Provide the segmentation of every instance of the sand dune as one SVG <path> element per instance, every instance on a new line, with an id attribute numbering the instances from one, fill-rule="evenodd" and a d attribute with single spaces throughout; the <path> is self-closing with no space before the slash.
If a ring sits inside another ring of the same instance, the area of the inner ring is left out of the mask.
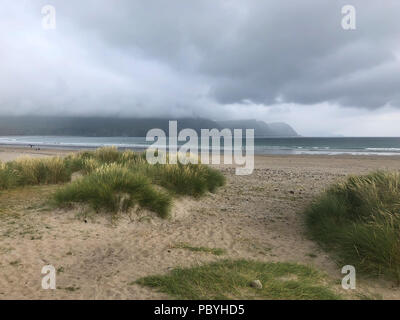
<path id="1" fill-rule="evenodd" d="M 220 166 L 220 170 L 227 176 L 227 185 L 216 192 L 198 200 L 183 198 L 176 200 L 173 217 L 163 221 L 147 211 L 133 212 L 114 221 L 103 215 L 86 215 L 83 209 L 44 211 L 41 205 L 56 186 L 33 187 L 0 192 L 0 299 L 163 299 L 167 296 L 131 283 L 135 280 L 146 275 L 164 273 L 174 267 L 194 265 L 226 258 L 250 258 L 265 261 L 289 261 L 313 265 L 335 279 L 341 279 L 340 267 L 314 243 L 305 237 L 302 216 L 303 209 L 323 188 L 351 173 L 364 173 L 376 169 L 399 169 L 399 159 L 393 157 L 335 156 L 257 156 L 255 172 L 249 176 L 235 176 L 233 167 Z M 362 279 L 358 281 L 357 293 L 377 293 L 388 299 L 400 299 L 400 290 L 383 281 Z M 7 161 L 22 155 L 45 156 L 64 153 L 67 151 L 49 150 L 33 151 L 21 148 L 0 148 L 0 160 Z M 54 265 L 58 271 L 57 278 L 57 290 L 41 290 L 41 268 L 47 264 Z M 183 242 L 191 245 L 225 249 L 227 254 L 220 256 L 173 248 Z"/>

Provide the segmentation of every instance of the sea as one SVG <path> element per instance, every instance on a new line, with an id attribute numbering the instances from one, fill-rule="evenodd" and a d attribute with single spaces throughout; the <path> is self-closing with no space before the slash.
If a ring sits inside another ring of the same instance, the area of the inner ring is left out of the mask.
<path id="1" fill-rule="evenodd" d="M 318 137 L 262 138 L 256 137 L 254 141 L 254 153 L 260 155 L 338 155 L 342 154 L 357 155 L 374 155 L 385 156 L 400 155 L 400 137 Z M 115 146 L 121 149 L 144 150 L 155 142 L 147 141 L 145 137 L 90 137 L 68 136 L 2 136 L 0 139 L 0 145 L 7 146 L 31 146 L 35 148 L 85 149 L 96 148 L 104 146 Z"/>

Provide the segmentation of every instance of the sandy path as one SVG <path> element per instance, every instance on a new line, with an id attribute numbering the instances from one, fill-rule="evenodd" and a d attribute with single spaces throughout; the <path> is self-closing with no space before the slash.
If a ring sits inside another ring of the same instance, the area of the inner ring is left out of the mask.
<path id="1" fill-rule="evenodd" d="M 116 299 L 129 299 L 168 298 L 153 290 L 130 284 L 138 278 L 147 275 L 163 273 L 176 266 L 187 266 L 227 258 L 251 258 L 267 261 L 289 261 L 310 264 L 326 272 L 334 279 L 340 279 L 340 268 L 322 251 L 304 236 L 302 211 L 309 201 L 328 184 L 338 180 L 350 173 L 362 173 L 379 168 L 399 169 L 400 162 L 397 158 L 375 157 L 268 156 L 256 158 L 256 170 L 249 176 L 235 176 L 233 168 L 225 167 L 221 169 L 228 178 L 228 183 L 216 193 L 199 200 L 182 199 L 177 202 L 176 215 L 172 220 L 161 220 L 143 211 L 139 216 L 125 217 L 114 223 L 104 217 L 87 218 L 87 224 L 78 211 L 40 211 L 40 203 L 54 190 L 54 186 L 35 188 L 7 192 L 0 195 L 0 298 Z M 400 290 L 387 282 L 359 280 L 357 292 L 381 294 L 385 298 L 400 298 Z M 59 289 L 52 291 L 41 290 L 41 267 L 46 264 L 52 264 L 58 269 L 57 282 Z M 171 247 L 180 242 L 186 242 L 194 246 L 225 248 L 228 254 L 218 257 L 205 253 L 198 253 Z"/>

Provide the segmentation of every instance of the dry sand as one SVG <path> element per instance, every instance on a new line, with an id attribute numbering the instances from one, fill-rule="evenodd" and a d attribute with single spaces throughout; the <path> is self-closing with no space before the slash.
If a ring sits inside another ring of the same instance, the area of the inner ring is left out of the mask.
<path id="1" fill-rule="evenodd" d="M 130 283 L 142 276 L 164 273 L 176 266 L 188 266 L 226 258 L 249 258 L 265 261 L 289 261 L 311 265 L 325 272 L 339 283 L 341 266 L 336 265 L 330 257 L 304 235 L 303 210 L 313 197 L 331 183 L 342 179 L 348 174 L 364 173 L 377 169 L 400 169 L 400 158 L 393 157 L 339 156 L 257 156 L 255 172 L 249 176 L 235 176 L 233 167 L 219 166 L 227 178 L 227 186 L 199 200 L 184 198 L 176 201 L 173 219 L 163 220 L 143 211 L 111 222 L 106 216 L 85 216 L 84 211 L 79 209 L 68 211 L 42 211 L 41 205 L 48 195 L 54 190 L 54 186 L 39 187 L 3 192 L 0 196 L 0 299 L 163 299 L 168 297 L 155 291 Z M 377 294 L 386 299 L 400 299 L 400 289 L 382 280 L 358 279 L 356 293 Z M 21 155 L 45 156 L 66 153 L 59 150 L 32 151 L 28 149 L 0 148 L 0 160 L 7 161 Z M 57 280 L 57 290 L 41 290 L 41 268 L 47 264 L 53 265 L 58 269 Z M 219 257 L 206 253 L 198 253 L 172 247 L 182 242 L 195 246 L 202 246 L 225 249 L 228 253 Z"/>
<path id="2" fill-rule="evenodd" d="M 73 150 L 58 149 L 54 149 L 40 148 L 40 150 L 36 150 L 37 147 L 32 148 L 20 147 L 10 147 L 0 146 L 0 161 L 6 162 L 14 160 L 18 158 L 25 157 L 39 157 L 58 156 L 62 156 L 73 152 Z"/>

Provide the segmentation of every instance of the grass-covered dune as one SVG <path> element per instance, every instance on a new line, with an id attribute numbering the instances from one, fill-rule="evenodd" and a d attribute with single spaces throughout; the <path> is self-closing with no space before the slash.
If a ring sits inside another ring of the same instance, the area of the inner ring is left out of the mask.
<path id="1" fill-rule="evenodd" d="M 334 251 L 341 263 L 355 266 L 357 271 L 361 271 L 369 275 L 383 275 L 399 281 L 400 277 L 400 172 L 381 172 L 381 171 L 362 176 L 351 176 L 346 181 L 332 186 L 313 203 L 306 212 L 308 229 L 313 239 L 317 241 L 327 249 Z"/>
<path id="2" fill-rule="evenodd" d="M 95 151 L 86 151 L 70 155 L 64 158 L 57 157 L 40 159 L 25 158 L 5 163 L 0 163 L 0 191 L 28 185 L 53 184 L 66 184 L 57 190 L 53 197 L 56 206 L 67 206 L 74 203 L 86 203 L 97 211 L 103 209 L 110 212 L 125 211 L 131 207 L 137 205 L 155 212 L 164 217 L 168 216 L 173 198 L 178 195 L 201 196 L 208 192 L 213 192 L 225 183 L 225 178 L 220 172 L 202 164 L 148 164 L 145 157 L 145 153 L 136 153 L 131 151 L 119 152 L 115 147 L 99 148 Z M 70 183 L 71 177 L 77 171 L 84 176 Z"/>

